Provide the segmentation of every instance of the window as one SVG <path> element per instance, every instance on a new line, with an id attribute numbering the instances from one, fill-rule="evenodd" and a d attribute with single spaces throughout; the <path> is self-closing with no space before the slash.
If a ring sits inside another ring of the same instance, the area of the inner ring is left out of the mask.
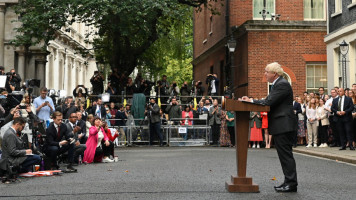
<path id="1" fill-rule="evenodd" d="M 264 8 L 264 0 L 253 0 L 253 19 L 262 19 L 262 14 L 260 14 Z M 265 6 L 268 13 L 269 11 L 269 14 L 267 14 L 267 18 L 265 19 L 271 19 L 271 13 L 275 13 L 275 0 L 265 0 Z"/>
<path id="2" fill-rule="evenodd" d="M 342 0 L 335 0 L 335 13 L 339 13 L 342 12 Z"/>
<path id="3" fill-rule="evenodd" d="M 318 91 L 319 86 L 320 87 L 324 87 L 325 88 L 325 92 L 327 92 L 327 65 L 325 64 L 308 64 L 307 67 L 307 91 L 309 92 L 313 91 L 314 92 Z"/>
<path id="4" fill-rule="evenodd" d="M 307 20 L 324 20 L 325 18 L 325 1 L 323 0 L 304 0 L 304 19 Z"/>

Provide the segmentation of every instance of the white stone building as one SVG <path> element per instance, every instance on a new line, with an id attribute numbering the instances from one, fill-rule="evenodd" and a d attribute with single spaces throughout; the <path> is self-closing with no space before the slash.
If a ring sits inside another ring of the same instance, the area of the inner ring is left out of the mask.
<path id="1" fill-rule="evenodd" d="M 46 86 L 48 89 L 63 90 L 67 91 L 67 95 L 72 95 L 72 92 L 76 85 L 84 85 L 89 88 L 91 88 L 90 79 L 96 69 L 97 70 L 93 52 L 88 56 L 83 57 L 80 53 L 74 50 L 78 47 L 92 49 L 91 45 L 84 43 L 84 34 L 92 27 L 85 26 L 84 24 L 76 23 L 69 27 L 63 28 L 58 31 L 56 40 L 50 42 L 47 51 L 51 53 L 48 55 L 38 47 L 31 47 L 29 52 L 25 57 L 25 52 L 23 47 L 16 47 L 9 43 L 18 34 L 14 28 L 18 27 L 20 23 L 12 21 L 19 19 L 12 7 L 19 0 L 0 0 L 0 65 L 5 67 L 5 72 L 10 71 L 13 67 L 21 76 L 23 81 L 30 79 L 37 79 L 41 80 L 41 86 Z"/>

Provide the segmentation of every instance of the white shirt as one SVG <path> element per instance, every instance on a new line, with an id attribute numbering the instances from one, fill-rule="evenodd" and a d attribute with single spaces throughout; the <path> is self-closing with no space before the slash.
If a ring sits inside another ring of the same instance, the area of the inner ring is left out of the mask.
<path id="1" fill-rule="evenodd" d="M 280 77 L 279 77 L 273 81 L 272 85 L 274 85 L 276 82 Z"/>
<path id="2" fill-rule="evenodd" d="M 216 93 L 215 80 L 214 78 L 211 82 L 211 84 L 212 88 L 211 93 Z"/>
<path id="3" fill-rule="evenodd" d="M 310 108 L 309 105 L 306 109 L 306 113 L 307 119 L 311 119 L 315 120 L 316 118 L 316 109 Z M 308 123 L 313 123 L 316 121 L 310 122 L 308 120 Z"/>
<path id="4" fill-rule="evenodd" d="M 98 133 L 98 142 L 97 147 L 101 147 L 101 142 L 104 137 L 104 133 L 103 135 L 101 128 L 100 131 Z"/>
<path id="5" fill-rule="evenodd" d="M 341 101 L 341 104 L 340 111 L 344 111 L 344 104 L 345 96 L 343 96 L 339 98 L 339 101 Z M 339 102 L 338 101 L 338 103 L 339 103 Z"/>

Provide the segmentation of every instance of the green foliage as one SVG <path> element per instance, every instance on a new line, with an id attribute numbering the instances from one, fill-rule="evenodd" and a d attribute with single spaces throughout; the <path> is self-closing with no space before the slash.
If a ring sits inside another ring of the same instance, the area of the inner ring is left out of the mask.
<path id="1" fill-rule="evenodd" d="M 29 46 L 42 43 L 45 46 L 52 40 L 56 38 L 57 31 L 63 27 L 66 29 L 74 22 L 81 22 L 95 27 L 86 33 L 85 37 L 88 39 L 90 35 L 96 35 L 93 44 L 97 60 L 101 63 L 116 68 L 121 72 L 129 74 L 138 66 L 145 66 L 157 69 L 151 71 L 158 71 L 163 70 L 165 66 L 172 65 L 174 59 L 178 60 L 178 65 L 182 68 L 186 66 L 186 60 L 190 55 L 187 46 L 191 44 L 191 39 L 185 39 L 187 33 L 186 28 L 189 27 L 186 22 L 187 16 L 191 17 L 192 13 L 191 7 L 198 8 L 203 5 L 210 5 L 210 2 L 216 2 L 224 0 L 215 0 L 211 1 L 205 0 L 20 0 L 19 3 L 15 8 L 16 13 L 20 15 L 20 19 L 22 26 L 16 30 L 20 33 L 13 42 L 17 45 Z M 85 49 L 78 49 L 78 52 L 85 54 Z M 214 13 L 213 5 L 207 7 Z M 155 56 L 158 52 L 165 56 Z M 181 29 L 175 31 L 176 27 Z M 189 16 L 186 12 L 190 12 Z"/>

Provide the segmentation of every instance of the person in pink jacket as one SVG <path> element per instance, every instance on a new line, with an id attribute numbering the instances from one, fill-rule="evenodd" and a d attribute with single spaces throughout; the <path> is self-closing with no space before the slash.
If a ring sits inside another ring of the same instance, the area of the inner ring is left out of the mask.
<path id="1" fill-rule="evenodd" d="M 192 125 L 193 116 L 193 112 L 191 110 L 190 106 L 186 106 L 184 111 L 182 111 L 182 118 L 181 125 Z"/>
<path id="2" fill-rule="evenodd" d="M 94 124 L 89 130 L 89 137 L 86 143 L 87 148 L 86 149 L 84 153 L 84 157 L 83 162 L 88 163 L 92 163 L 93 161 L 100 162 L 114 162 L 114 160 L 110 159 L 110 155 L 113 151 L 114 146 L 113 144 L 109 139 L 105 131 L 102 126 L 102 122 L 100 118 L 95 116 L 94 120 Z"/>

